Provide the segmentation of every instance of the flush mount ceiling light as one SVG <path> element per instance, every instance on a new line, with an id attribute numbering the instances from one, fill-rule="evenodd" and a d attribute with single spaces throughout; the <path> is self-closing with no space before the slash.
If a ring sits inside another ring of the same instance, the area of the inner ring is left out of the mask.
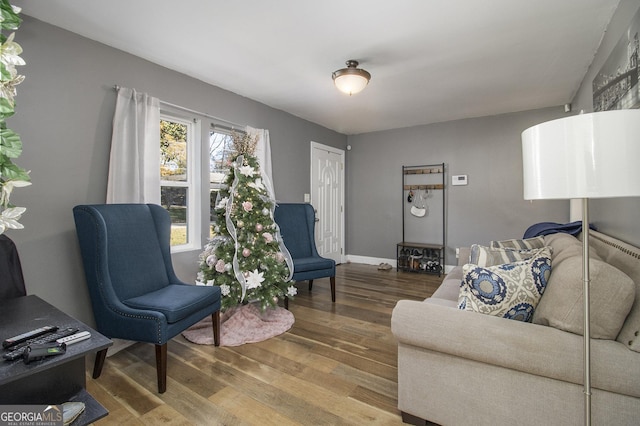
<path id="1" fill-rule="evenodd" d="M 361 92 L 367 85 L 371 78 L 371 74 L 365 70 L 357 68 L 358 62 L 354 60 L 348 60 L 346 63 L 347 67 L 336 71 L 332 73 L 332 77 L 337 88 L 344 93 L 351 95 Z"/>

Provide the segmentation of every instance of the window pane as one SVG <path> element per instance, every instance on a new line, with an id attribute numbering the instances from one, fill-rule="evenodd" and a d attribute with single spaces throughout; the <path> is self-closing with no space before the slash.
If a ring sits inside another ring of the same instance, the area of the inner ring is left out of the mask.
<path id="1" fill-rule="evenodd" d="M 219 184 L 223 183 L 225 177 L 229 170 L 230 165 L 230 161 L 232 141 L 232 137 L 227 134 L 211 131 L 210 134 L 209 160 L 210 178 L 210 182 L 214 184 Z"/>
<path id="2" fill-rule="evenodd" d="M 225 180 L 230 168 L 230 164 L 232 153 L 232 144 L 233 140 L 231 135 L 224 133 L 217 132 L 212 130 L 209 135 L 210 138 L 209 145 L 210 195 L 210 237 L 213 236 L 214 223 L 213 222 L 215 218 L 214 211 L 215 204 L 218 192 L 224 185 Z"/>
<path id="3" fill-rule="evenodd" d="M 160 120 L 161 158 L 161 180 L 187 182 L 187 124 L 167 120 Z"/>
<path id="4" fill-rule="evenodd" d="M 177 187 L 161 186 L 161 202 L 163 207 L 168 210 L 171 218 L 171 246 L 188 244 L 187 219 L 187 187 Z"/>

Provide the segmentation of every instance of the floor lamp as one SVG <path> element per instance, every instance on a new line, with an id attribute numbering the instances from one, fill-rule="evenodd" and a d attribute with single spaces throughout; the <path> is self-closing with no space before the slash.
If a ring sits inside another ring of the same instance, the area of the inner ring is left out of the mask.
<path id="1" fill-rule="evenodd" d="M 583 114 L 546 122 L 529 128 L 522 133 L 524 196 L 526 200 L 547 199 L 582 199 L 583 279 L 584 309 L 584 356 L 583 360 L 584 388 L 584 412 L 586 425 L 591 425 L 590 334 L 589 290 L 589 233 L 588 200 L 594 198 L 633 197 L 640 196 L 640 110 L 620 110 Z"/>

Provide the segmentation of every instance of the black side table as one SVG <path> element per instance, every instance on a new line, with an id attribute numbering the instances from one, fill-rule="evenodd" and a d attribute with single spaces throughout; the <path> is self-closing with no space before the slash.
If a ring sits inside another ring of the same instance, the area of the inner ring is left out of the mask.
<path id="1" fill-rule="evenodd" d="M 57 326 L 61 328 L 72 327 L 91 332 L 91 338 L 68 346 L 65 354 L 46 358 L 26 365 L 21 359 L 10 361 L 0 360 L 0 404 L 41 405 L 55 405 L 70 401 L 80 401 L 85 403 L 85 410 L 73 425 L 82 425 L 91 423 L 107 415 L 108 411 L 93 398 L 86 390 L 85 356 L 111 346 L 113 342 L 109 339 L 81 322 L 67 315 L 35 295 L 29 295 L 0 302 L 0 341 L 46 325 Z"/>

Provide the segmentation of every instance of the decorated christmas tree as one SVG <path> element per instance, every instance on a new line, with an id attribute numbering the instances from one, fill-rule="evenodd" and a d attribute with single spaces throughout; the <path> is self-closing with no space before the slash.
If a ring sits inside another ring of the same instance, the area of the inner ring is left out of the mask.
<path id="1" fill-rule="evenodd" d="M 260 166 L 255 156 L 256 140 L 245 134 L 233 134 L 234 154 L 231 159 L 230 170 L 226 178 L 224 188 L 219 191 L 214 209 L 215 218 L 214 235 L 205 247 L 199 258 L 199 271 L 197 280 L 199 285 L 218 285 L 221 289 L 223 309 L 251 302 L 257 303 L 262 310 L 277 306 L 278 300 L 284 296 L 293 297 L 298 289 L 290 282 L 293 271 L 291 256 L 282 241 L 279 229 L 273 218 L 275 203 L 270 186 L 261 172 Z"/>

